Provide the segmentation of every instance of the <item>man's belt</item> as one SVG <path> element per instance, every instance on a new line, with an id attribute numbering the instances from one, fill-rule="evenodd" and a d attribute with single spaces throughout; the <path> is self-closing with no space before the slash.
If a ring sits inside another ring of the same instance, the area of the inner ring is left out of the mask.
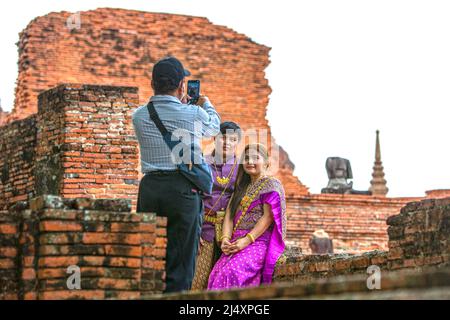
<path id="1" fill-rule="evenodd" d="M 173 170 L 159 170 L 147 172 L 146 171 L 145 175 L 156 176 L 162 176 L 171 175 L 179 173 L 179 170 L 177 169 Z"/>

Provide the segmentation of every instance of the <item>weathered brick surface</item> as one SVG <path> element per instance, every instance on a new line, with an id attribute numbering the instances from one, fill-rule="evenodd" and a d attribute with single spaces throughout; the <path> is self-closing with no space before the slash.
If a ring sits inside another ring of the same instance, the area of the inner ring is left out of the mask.
<path id="1" fill-rule="evenodd" d="M 130 199 L 75 199 L 44 195 L 33 199 L 29 202 L 20 202 L 10 208 L 10 211 L 0 213 L 0 299 L 131 299 L 139 298 L 141 294 L 161 293 L 164 288 L 165 251 L 166 247 L 166 220 L 149 213 L 132 214 Z M 66 269 L 72 265 L 80 266 L 81 276 L 81 290 L 68 290 L 67 285 L 68 274 Z"/>
<path id="2" fill-rule="evenodd" d="M 138 181 L 138 157 L 137 142 L 131 127 L 131 114 L 138 101 L 137 88 L 81 85 L 63 85 L 39 95 L 39 115 L 42 119 L 42 131 L 55 127 L 51 132 L 53 139 L 45 134 L 38 130 L 38 141 L 44 140 L 49 142 L 41 152 L 43 160 L 37 159 L 36 180 L 46 182 L 37 186 L 38 194 L 60 194 L 66 198 L 112 198 L 131 199 L 135 201 Z M 49 188 L 48 177 L 56 177 L 55 188 Z M 48 164 L 58 163 L 57 167 Z"/>
<path id="3" fill-rule="evenodd" d="M 14 216 L 7 211 L 0 211 L 0 300 L 5 299 L 14 300 L 19 298 L 18 291 L 19 291 L 17 270 L 19 265 L 18 250 L 19 245 L 18 240 L 18 233 L 19 225 Z"/>
<path id="4" fill-rule="evenodd" d="M 131 114 L 138 102 L 137 88 L 67 84 L 58 86 L 39 95 L 38 113 L 23 120 L 15 121 L 0 128 L 0 210 L 5 210 L 18 201 L 28 200 L 37 195 L 48 194 L 61 195 L 65 198 L 88 198 L 131 199 L 135 208 L 137 195 L 139 153 L 136 140 L 131 123 Z M 84 207 L 83 200 L 77 200 L 77 208 Z M 89 109 L 84 105 L 92 105 Z"/>
<path id="5" fill-rule="evenodd" d="M 0 126 L 4 125 L 5 124 L 6 124 L 8 116 L 9 116 L 9 112 L 7 112 L 3 111 L 2 107 L 0 105 Z"/>
<path id="6" fill-rule="evenodd" d="M 2 257 L 0 266 L 3 283 L 1 297 L 7 299 L 97 298 L 101 299 L 110 298 L 125 299 L 151 295 L 160 292 L 164 286 L 164 261 L 166 241 L 165 234 L 166 221 L 151 214 L 136 214 L 129 212 L 129 201 L 116 199 L 111 200 L 101 199 L 63 199 L 53 195 L 32 199 L 28 210 L 25 202 L 19 202 L 11 208 L 9 213 L 1 215 L 0 234 L 2 246 L 0 250 Z M 388 217 L 390 251 L 376 251 L 355 255 L 304 255 L 297 249 L 291 248 L 286 259 L 278 264 L 275 271 L 273 287 L 218 293 L 207 293 L 183 295 L 176 297 L 207 298 L 235 297 L 236 292 L 241 292 L 236 297 L 243 299 L 302 296 L 305 289 L 308 297 L 334 294 L 346 287 L 349 291 L 364 284 L 348 284 L 348 280 L 333 287 L 332 282 L 338 277 L 356 275 L 367 278 L 367 267 L 377 265 L 383 273 L 383 286 L 393 286 L 392 281 L 384 277 L 399 269 L 406 269 L 416 272 L 436 272 L 449 266 L 449 228 L 450 198 L 409 202 L 398 215 Z M 82 290 L 75 292 L 66 289 L 66 267 L 75 264 L 80 266 L 82 274 Z M 304 285 L 318 279 L 327 280 L 314 289 Z M 285 284 L 299 283 L 300 287 Z M 120 212 L 113 211 L 116 206 Z"/>
<path id="7" fill-rule="evenodd" d="M 450 197 L 450 189 L 435 189 L 437 190 L 432 190 L 426 191 L 426 197 L 432 199 L 445 198 Z"/>
<path id="8" fill-rule="evenodd" d="M 300 254 L 290 255 L 276 267 L 274 280 L 278 282 L 297 280 L 304 281 L 316 278 L 327 278 L 350 274 L 365 274 L 369 265 L 377 265 L 382 271 L 391 271 L 399 269 L 412 269 L 416 271 L 422 271 L 429 268 L 449 266 L 450 246 L 450 197 L 441 199 L 429 199 L 408 203 L 401 209 L 399 214 L 391 216 L 387 219 L 389 241 L 388 242 L 389 251 L 373 251 L 355 255 L 348 254 L 326 255 L 304 255 Z"/>
<path id="9" fill-rule="evenodd" d="M 430 265 L 440 266 L 441 265 L 449 265 L 450 257 L 450 197 L 439 199 L 429 199 L 417 202 L 408 203 L 401 211 L 399 215 L 392 216 L 387 219 L 389 239 L 389 253 L 388 257 L 389 269 L 410 268 L 415 268 L 419 270 Z"/>
<path id="10" fill-rule="evenodd" d="M 36 134 L 37 130 L 36 123 L 36 114 L 19 121 L 15 121 L 0 127 L 0 210 L 7 210 L 8 206 L 18 201 L 27 200 L 35 194 L 35 181 L 33 172 L 35 160 L 36 146 Z"/>
<path id="11" fill-rule="evenodd" d="M 305 281 L 317 278 L 329 278 L 342 275 L 359 274 L 366 274 L 367 267 L 371 265 L 378 265 L 381 270 L 387 270 L 387 252 L 381 251 L 373 251 L 357 255 L 340 254 L 336 255 L 301 255 L 294 257 L 289 257 L 286 262 L 278 265 L 274 274 L 274 281 L 279 282 L 290 281 L 294 280 L 299 281 Z"/>
<path id="12" fill-rule="evenodd" d="M 2 182 L 0 188 L 0 211 L 18 201 L 30 199 L 36 195 L 45 194 L 61 195 L 65 198 L 116 198 L 131 199 L 133 210 L 136 206 L 137 191 L 140 177 L 139 152 L 130 121 L 132 110 L 151 95 L 146 74 L 146 82 L 133 72 L 148 70 L 158 58 L 157 54 L 147 63 L 136 65 L 136 69 L 127 69 L 130 74 L 117 77 L 103 69 L 114 70 L 114 66 L 95 63 L 101 76 L 82 67 L 69 72 L 63 66 L 70 60 L 68 55 L 81 54 L 83 62 L 90 61 L 94 46 L 100 46 L 95 55 L 104 56 L 102 41 L 120 42 L 125 47 L 137 39 L 144 40 L 151 49 L 160 35 L 140 33 L 124 33 L 119 30 L 132 30 L 133 23 L 124 29 L 114 29 L 107 21 L 97 22 L 96 15 L 125 14 L 124 22 L 136 15 L 135 11 L 100 9 L 82 14 L 86 27 L 66 35 L 64 26 L 68 13 L 52 14 L 39 18 L 32 22 L 22 35 L 23 41 L 20 45 L 23 50 L 30 50 L 27 55 L 20 58 L 22 65 L 13 120 L 36 111 L 32 100 L 42 91 L 67 79 L 73 81 L 136 85 L 142 91 L 138 97 L 136 87 L 118 87 L 72 84 L 59 86 L 39 94 L 37 113 L 23 120 L 13 122 L 0 128 L 0 165 Z M 310 195 L 292 174 L 292 165 L 283 151 L 280 155 L 280 169 L 279 173 L 287 194 L 289 219 L 288 240 L 290 244 L 300 246 L 304 252 L 309 252 L 308 239 L 317 228 L 324 228 L 333 238 L 336 251 L 359 252 L 387 248 L 387 233 L 383 220 L 389 215 L 397 213 L 400 206 L 412 199 L 378 199 L 373 197 L 329 195 Z M 245 117 L 240 113 L 249 111 L 247 103 L 244 110 L 234 102 L 228 106 L 228 94 L 224 98 L 222 90 L 234 90 L 223 85 L 240 83 L 243 97 L 249 95 L 257 100 L 260 95 L 253 97 L 254 90 L 264 90 L 266 81 L 259 78 L 255 81 L 260 85 L 252 89 L 246 84 L 248 79 L 234 79 L 231 74 L 222 75 L 219 87 L 214 82 L 208 83 L 207 79 L 225 65 L 223 59 L 228 59 L 229 51 L 242 56 L 255 63 L 244 63 L 249 73 L 262 73 L 266 64 L 267 49 L 228 29 L 212 25 L 203 18 L 188 17 L 145 13 L 139 19 L 146 15 L 152 21 L 157 21 L 164 25 L 172 18 L 175 23 L 188 24 L 198 21 L 205 22 L 208 27 L 204 30 L 216 35 L 217 30 L 227 30 L 226 35 L 202 39 L 213 44 L 227 43 L 227 49 L 220 55 L 197 56 L 197 60 L 186 60 L 187 66 L 194 72 L 204 69 L 205 90 L 210 91 L 223 119 L 238 120 L 246 128 L 258 128 L 267 129 L 267 122 L 254 116 Z M 41 55 L 47 46 L 57 46 L 60 50 L 51 47 L 49 55 L 55 58 L 49 60 L 47 54 L 43 64 Z M 249 100 L 253 108 L 265 108 L 265 103 Z M 31 61 L 41 73 L 30 73 L 28 68 Z M 49 37 L 42 43 L 39 32 L 48 33 Z M 234 74 L 241 74 L 245 67 L 237 63 L 234 67 L 240 70 Z M 121 53 L 109 50 L 111 55 L 120 60 Z M 160 53 L 174 53 L 167 46 Z M 242 52 L 241 44 L 253 49 Z M 73 47 L 71 41 L 75 41 L 81 45 Z M 85 39 L 95 40 L 86 45 Z M 53 37 L 51 44 L 44 42 Z M 141 43 L 138 53 L 145 47 Z M 67 59 L 58 59 L 61 54 Z M 240 58 L 239 63 L 247 61 Z M 205 60 L 214 59 L 206 64 Z"/>
<path id="13" fill-rule="evenodd" d="M 36 103 L 38 94 L 62 83 L 95 83 L 109 85 L 139 87 L 139 103 L 144 103 L 152 94 L 150 83 L 151 71 L 155 62 L 166 55 L 174 55 L 179 57 L 196 78 L 202 80 L 202 90 L 211 98 L 224 120 L 237 121 L 246 129 L 265 129 L 271 134 L 266 115 L 266 109 L 271 90 L 265 77 L 265 69 L 268 65 L 270 48 L 256 43 L 246 36 L 226 27 L 212 24 L 207 18 L 118 9 L 103 8 L 80 13 L 81 21 L 80 28 L 69 29 L 66 23 L 71 13 L 67 12 L 54 12 L 35 19 L 21 32 L 18 44 L 19 54 L 19 73 L 17 81 L 15 105 L 11 113 L 6 116 L 6 122 L 24 118 L 36 112 Z M 293 165 L 289 160 L 287 155 L 284 151 L 281 156 L 282 166 L 279 175 L 288 190 L 293 193 L 307 193 L 307 189 L 293 174 Z M 85 102 L 82 107 L 85 112 L 94 112 L 104 102 L 96 100 L 95 92 L 87 92 L 84 96 Z M 79 133 L 90 134 L 87 129 L 79 128 Z M 134 94 L 130 93 L 125 98 L 134 98 Z"/>
<path id="14" fill-rule="evenodd" d="M 288 216 L 287 227 L 287 241 L 289 245 L 301 247 L 303 253 L 310 253 L 309 240 L 314 230 L 324 229 L 333 240 L 333 245 L 336 253 L 360 253 L 375 250 L 386 250 L 388 246 L 388 238 L 386 220 L 389 216 L 400 213 L 400 209 L 407 203 L 422 198 L 396 198 L 376 197 L 360 195 L 311 194 L 309 195 L 301 195 L 287 198 L 287 212 Z"/>
<path id="15" fill-rule="evenodd" d="M 221 291 L 188 292 L 160 295 L 146 296 L 143 299 L 184 300 L 241 300 L 246 299 L 250 300 L 269 299 L 342 299 L 346 300 L 357 299 L 439 299 L 448 300 L 450 296 L 450 268 L 445 268 L 438 270 L 428 270 L 422 273 L 418 273 L 407 270 L 386 273 L 382 273 L 380 286 L 380 290 L 369 290 L 367 286 L 367 275 L 345 275 L 328 279 L 313 279 L 306 281 L 283 283 L 275 283 L 269 286 Z"/>

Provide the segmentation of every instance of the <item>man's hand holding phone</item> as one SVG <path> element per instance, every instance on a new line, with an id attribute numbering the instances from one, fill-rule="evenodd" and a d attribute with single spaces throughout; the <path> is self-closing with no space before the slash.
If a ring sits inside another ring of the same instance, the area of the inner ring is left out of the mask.
<path id="1" fill-rule="evenodd" d="M 196 103 L 192 105 L 197 105 L 201 107 L 202 107 L 205 102 L 209 102 L 210 101 L 208 97 L 204 95 L 200 95 Z M 184 104 L 188 104 L 188 103 L 191 99 L 192 98 L 188 95 L 185 95 L 181 100 L 182 103 Z"/>
<path id="2" fill-rule="evenodd" d="M 203 107 L 203 106 L 205 102 L 209 102 L 209 98 L 205 95 L 200 95 L 196 104 L 197 105 Z"/>

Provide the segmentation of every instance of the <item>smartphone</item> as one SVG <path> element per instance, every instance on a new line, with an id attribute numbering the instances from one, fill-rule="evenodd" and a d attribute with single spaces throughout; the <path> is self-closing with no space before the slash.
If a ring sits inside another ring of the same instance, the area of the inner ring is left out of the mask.
<path id="1" fill-rule="evenodd" d="M 190 98 L 191 98 L 188 102 L 188 104 L 194 104 L 198 101 L 200 94 L 200 80 L 188 80 L 187 87 L 187 93 Z"/>

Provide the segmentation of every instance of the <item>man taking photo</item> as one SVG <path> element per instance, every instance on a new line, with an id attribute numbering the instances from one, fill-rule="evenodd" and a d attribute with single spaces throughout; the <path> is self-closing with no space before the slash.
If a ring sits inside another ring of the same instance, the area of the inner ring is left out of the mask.
<path id="1" fill-rule="evenodd" d="M 168 219 L 167 232 L 166 271 L 166 292 L 174 292 L 190 289 L 194 274 L 195 260 L 197 253 L 203 207 L 201 195 L 198 188 L 180 173 L 171 151 L 155 123 L 150 117 L 147 105 L 143 105 L 135 110 L 132 117 L 134 129 L 140 146 L 141 169 L 144 176 L 140 182 L 137 206 L 137 212 L 153 212 Z M 200 150 L 200 138 L 218 135 L 220 126 L 220 117 L 206 96 L 201 95 L 195 105 L 187 104 L 186 85 L 185 77 L 190 75 L 179 60 L 173 57 L 168 57 L 159 61 L 154 65 L 151 84 L 155 94 L 150 99 L 161 121 L 168 131 L 173 133 L 183 131 L 183 135 L 188 134 L 198 150 Z"/>

